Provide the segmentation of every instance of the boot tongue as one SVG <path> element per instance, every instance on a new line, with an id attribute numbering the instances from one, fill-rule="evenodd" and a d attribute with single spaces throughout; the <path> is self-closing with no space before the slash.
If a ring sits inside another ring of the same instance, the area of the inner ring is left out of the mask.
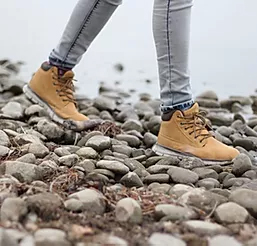
<path id="1" fill-rule="evenodd" d="M 195 113 L 198 113 L 199 111 L 199 107 L 198 103 L 195 103 L 192 107 L 187 110 L 183 111 L 184 116 L 189 116 Z"/>
<path id="2" fill-rule="evenodd" d="M 70 71 L 65 72 L 63 76 L 61 77 L 65 79 L 66 77 L 66 79 L 71 78 L 75 77 L 74 76 L 74 75 L 73 71 L 69 70 Z"/>

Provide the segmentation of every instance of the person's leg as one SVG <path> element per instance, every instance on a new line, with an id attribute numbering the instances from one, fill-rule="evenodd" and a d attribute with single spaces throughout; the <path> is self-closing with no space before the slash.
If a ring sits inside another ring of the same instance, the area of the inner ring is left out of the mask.
<path id="1" fill-rule="evenodd" d="M 102 29 L 108 21 L 116 9 L 122 2 L 122 0 L 80 0 L 77 4 L 72 14 L 61 39 L 59 43 L 50 55 L 49 60 L 52 64 L 59 67 L 63 67 L 68 69 L 72 69 L 76 64 L 78 64 L 83 54 L 85 53 L 92 42 Z"/>
<path id="2" fill-rule="evenodd" d="M 153 29 L 156 46 L 159 70 L 160 90 L 160 95 L 162 102 L 162 121 L 157 143 L 154 147 L 154 151 L 160 155 L 195 156 L 201 158 L 209 164 L 213 163 L 230 161 L 240 153 L 237 150 L 223 144 L 212 137 L 208 130 L 207 121 L 199 112 L 198 104 L 193 102 L 189 76 L 188 71 L 188 63 L 190 28 L 192 0 L 155 0 L 153 15 Z"/>
<path id="3" fill-rule="evenodd" d="M 34 75 L 29 84 L 24 87 L 25 94 L 33 101 L 44 107 L 48 112 L 50 117 L 57 122 L 79 130 L 83 128 L 83 124 L 89 124 L 88 118 L 84 115 L 79 113 L 76 107 L 76 103 L 73 94 L 73 81 L 74 73 L 70 70 L 77 64 L 92 42 L 105 25 L 116 9 L 122 2 L 122 0 L 79 0 L 73 12 L 62 37 L 57 47 L 50 53 L 49 62 L 43 63 L 41 67 Z"/>
<path id="4" fill-rule="evenodd" d="M 192 0 L 155 0 L 153 16 L 153 30 L 156 46 L 159 71 L 160 89 L 160 95 L 163 103 L 162 110 L 165 111 L 168 109 L 189 107 L 193 104 L 188 67 L 189 46 L 191 14 Z"/>

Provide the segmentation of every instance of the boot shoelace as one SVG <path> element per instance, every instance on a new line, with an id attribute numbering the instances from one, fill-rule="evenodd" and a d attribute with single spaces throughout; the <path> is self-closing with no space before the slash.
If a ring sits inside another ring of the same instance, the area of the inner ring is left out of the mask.
<path id="1" fill-rule="evenodd" d="M 75 104 L 77 107 L 77 103 L 75 99 L 73 94 L 74 92 L 74 85 L 73 83 L 77 81 L 72 77 L 64 77 L 56 76 L 57 75 L 53 76 L 54 81 L 53 84 L 54 86 L 58 86 L 59 89 L 56 90 L 57 94 L 64 99 L 61 99 L 65 102 L 70 103 L 70 102 Z"/>
<path id="2" fill-rule="evenodd" d="M 191 129 L 193 130 L 189 132 L 190 135 L 194 134 L 194 139 L 201 138 L 200 141 L 201 144 L 205 139 L 207 139 L 214 136 L 212 136 L 212 135 L 208 130 L 211 130 L 211 128 L 207 121 L 205 117 L 205 112 L 201 112 L 197 113 L 194 113 L 190 115 L 186 116 L 178 116 L 179 118 L 185 120 L 179 124 L 185 126 L 184 129 L 186 130 Z M 204 133 L 202 132 L 207 130 L 208 132 L 209 133 Z"/>

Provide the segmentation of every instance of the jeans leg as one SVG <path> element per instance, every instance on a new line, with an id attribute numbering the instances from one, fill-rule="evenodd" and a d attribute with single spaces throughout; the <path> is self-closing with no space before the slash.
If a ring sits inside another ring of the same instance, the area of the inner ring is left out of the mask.
<path id="1" fill-rule="evenodd" d="M 159 70 L 160 90 L 160 95 L 162 102 L 162 110 L 164 111 L 175 108 L 179 109 L 183 109 L 192 105 L 193 104 L 189 73 L 188 70 L 189 46 L 190 36 L 190 31 L 191 9 L 193 0 L 155 0 L 153 15 L 153 30 L 157 53 L 157 57 Z"/>
<path id="2" fill-rule="evenodd" d="M 122 0 L 79 0 L 72 14 L 61 39 L 59 43 L 55 49 L 51 53 L 49 59 L 52 64 L 57 66 L 66 68 L 71 69 L 81 60 L 83 54 L 85 53 L 92 42 L 105 25 L 116 9 L 122 2 Z"/>

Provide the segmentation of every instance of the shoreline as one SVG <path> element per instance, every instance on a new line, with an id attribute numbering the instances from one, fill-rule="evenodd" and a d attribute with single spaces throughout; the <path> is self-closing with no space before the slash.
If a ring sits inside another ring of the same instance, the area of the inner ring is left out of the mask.
<path id="1" fill-rule="evenodd" d="M 11 66 L 6 70 L 2 69 L 0 60 L 0 81 L 1 85 L 0 116 L 0 199 L 1 230 L 4 245 L 37 246 L 47 245 L 74 246 L 99 245 L 140 245 L 205 246 L 209 245 L 222 246 L 225 242 L 231 246 L 248 245 L 257 245 L 257 96 L 241 97 L 232 97 L 220 101 L 214 91 L 205 91 L 195 99 L 206 113 L 215 132 L 215 137 L 220 141 L 237 148 L 241 154 L 229 164 L 225 166 L 218 165 L 206 166 L 200 159 L 191 157 L 185 158 L 157 156 L 151 148 L 156 142 L 161 120 L 158 100 L 154 100 L 148 93 L 141 94 L 140 99 L 132 105 L 125 103 L 130 93 L 103 85 L 99 89 L 100 95 L 93 99 L 89 99 L 83 96 L 78 97 L 79 110 L 91 119 L 100 119 L 107 121 L 101 126 L 86 132 L 75 132 L 68 130 L 49 120 L 44 109 L 38 105 L 33 105 L 24 95 L 22 91 L 23 82 L 12 78 L 11 74 L 19 74 L 19 67 Z"/>

